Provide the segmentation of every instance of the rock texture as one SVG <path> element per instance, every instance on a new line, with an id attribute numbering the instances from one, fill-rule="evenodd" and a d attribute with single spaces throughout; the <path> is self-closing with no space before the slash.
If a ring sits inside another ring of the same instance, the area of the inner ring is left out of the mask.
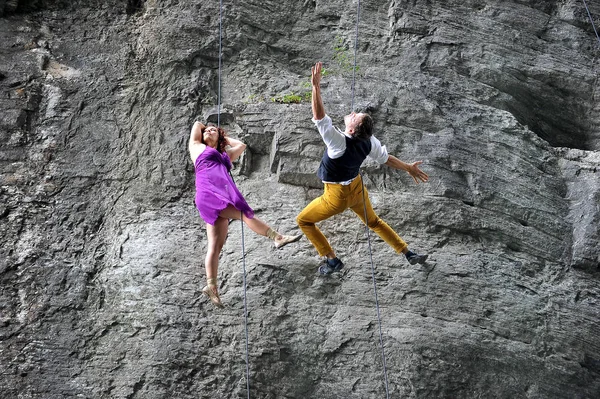
<path id="1" fill-rule="evenodd" d="M 2 0 L 0 8 L 0 398 L 246 398 L 243 269 L 247 271 L 250 396 L 254 398 L 380 398 L 386 396 L 368 243 L 363 226 L 349 211 L 320 225 L 347 265 L 343 274 L 324 279 L 315 274 L 319 259 L 306 239 L 276 252 L 268 241 L 232 222 L 218 271 L 225 310 L 216 310 L 202 297 L 205 232 L 193 204 L 193 168 L 187 154 L 187 138 L 193 120 L 215 118 L 218 88 L 218 2 L 182 0 L 68 1 Z M 361 2 L 355 106 L 374 115 L 377 135 L 391 153 L 406 161 L 422 160 L 431 182 L 415 186 L 408 175 L 369 163 L 362 168 L 376 210 L 417 251 L 431 253 L 427 266 L 411 266 L 376 237 L 371 239 L 390 398 L 595 398 L 600 396 L 600 204 L 600 47 L 581 1 L 467 1 L 369 0 Z M 324 147 L 310 120 L 309 68 L 317 59 L 326 63 L 323 92 L 327 112 L 337 121 L 350 110 L 356 3 L 338 1 L 241 0 L 224 4 L 222 103 L 224 128 L 250 145 L 234 176 L 258 216 L 284 232 L 295 231 L 295 215 L 322 191 L 314 173 Z M 588 2 L 596 23 L 600 26 L 600 3 Z M 246 256 L 242 258 L 242 231 Z"/>

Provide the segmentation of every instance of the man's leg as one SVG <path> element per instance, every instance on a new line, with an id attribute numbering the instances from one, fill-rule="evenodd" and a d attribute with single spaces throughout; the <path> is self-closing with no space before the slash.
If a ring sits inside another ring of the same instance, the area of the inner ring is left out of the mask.
<path id="1" fill-rule="evenodd" d="M 350 207 L 359 217 L 365 224 L 365 206 L 368 222 L 368 227 L 378 235 L 398 253 L 406 253 L 408 250 L 408 246 L 404 240 L 384 221 L 375 213 L 372 207 L 366 187 L 360 185 L 353 190 L 353 202 Z M 363 188 L 364 190 L 364 203 L 363 200 Z"/>
<path id="2" fill-rule="evenodd" d="M 352 204 L 350 207 L 365 224 L 365 207 L 367 216 L 369 228 L 379 235 L 385 242 L 393 248 L 396 252 L 404 254 L 410 264 L 414 265 L 418 263 L 423 264 L 428 259 L 428 254 L 419 254 L 411 252 L 406 243 L 389 225 L 376 215 L 372 207 L 366 187 L 363 186 L 355 188 L 352 192 Z M 364 203 L 363 200 L 363 194 L 362 190 L 364 190 Z"/>
<path id="3" fill-rule="evenodd" d="M 326 184 L 324 194 L 315 199 L 304 208 L 296 218 L 298 225 L 305 235 L 316 249 L 320 256 L 335 257 L 335 254 L 327 239 L 315 224 L 343 211 L 347 208 L 346 203 L 342 199 L 338 192 L 341 187 L 336 187 L 337 185 L 332 185 Z"/>

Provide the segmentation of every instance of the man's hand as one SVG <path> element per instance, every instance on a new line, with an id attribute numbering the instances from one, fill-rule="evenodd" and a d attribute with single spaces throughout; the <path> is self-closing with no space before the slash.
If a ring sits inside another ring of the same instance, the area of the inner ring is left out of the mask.
<path id="1" fill-rule="evenodd" d="M 320 87 L 322 64 L 321 62 L 318 62 L 311 68 L 312 76 L 311 80 L 312 84 L 312 104 L 313 118 L 316 120 L 320 120 L 324 118 L 326 114 L 325 111 L 320 92 Z"/>
<path id="2" fill-rule="evenodd" d="M 422 164 L 422 161 L 418 161 L 413 163 L 406 163 L 400 160 L 393 155 L 389 155 L 388 159 L 384 164 L 393 168 L 406 171 L 414 180 L 418 185 L 420 181 L 421 182 L 428 182 L 428 175 L 424 172 L 419 169 L 418 165 Z"/>
<path id="3" fill-rule="evenodd" d="M 322 74 L 322 62 L 318 62 L 311 69 L 312 75 L 312 79 L 311 79 L 313 87 L 314 86 L 319 87 L 320 85 L 321 78 Z"/>
<path id="4" fill-rule="evenodd" d="M 419 169 L 418 165 L 422 164 L 422 161 L 418 161 L 411 164 L 408 164 L 407 173 L 409 173 L 416 183 L 419 184 L 419 181 L 423 182 L 427 182 L 428 180 L 428 176 L 426 173 Z"/>

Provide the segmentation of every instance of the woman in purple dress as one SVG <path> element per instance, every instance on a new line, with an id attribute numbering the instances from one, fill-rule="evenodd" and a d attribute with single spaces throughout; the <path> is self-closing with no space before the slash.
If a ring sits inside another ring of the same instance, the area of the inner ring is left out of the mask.
<path id="1" fill-rule="evenodd" d="M 227 237 L 229 220 L 234 219 L 238 220 L 243 218 L 243 222 L 253 231 L 274 241 L 275 248 L 280 248 L 287 244 L 299 240 L 301 235 L 291 236 L 281 235 L 255 216 L 253 211 L 237 188 L 229 173 L 232 163 L 245 151 L 246 145 L 240 141 L 226 136 L 224 130 L 216 126 L 208 126 L 196 121 L 192 128 L 189 143 L 190 156 L 195 166 L 196 182 L 196 190 L 195 203 L 201 217 L 206 222 L 208 241 L 208 247 L 205 262 L 207 284 L 202 290 L 216 306 L 222 307 L 217 288 L 217 276 L 219 256 Z"/>

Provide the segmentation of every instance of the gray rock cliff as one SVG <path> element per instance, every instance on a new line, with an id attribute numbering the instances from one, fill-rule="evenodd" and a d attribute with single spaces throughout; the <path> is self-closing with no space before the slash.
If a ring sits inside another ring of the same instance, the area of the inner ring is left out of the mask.
<path id="1" fill-rule="evenodd" d="M 383 398 L 386 392 L 369 250 L 364 227 L 350 211 L 320 224 L 347 266 L 342 273 L 325 279 L 315 273 L 319 258 L 306 238 L 281 250 L 234 221 L 218 268 L 224 310 L 216 310 L 202 295 L 206 233 L 194 205 L 193 167 L 186 151 L 192 121 L 215 118 L 219 88 L 219 2 L 180 0 L 76 1 L 0 0 L 0 398 L 246 398 L 243 270 L 246 265 L 250 384 L 252 398 Z M 375 209 L 415 250 L 431 254 L 426 266 L 411 266 L 376 236 L 371 241 L 390 398 L 595 398 L 600 397 L 600 48 L 582 1 L 491 1 L 362 0 L 361 4 L 354 108 L 372 113 L 378 138 L 402 161 L 422 160 L 431 181 L 417 186 L 407 174 L 367 162 L 362 169 Z M 351 109 L 356 2 L 243 0 L 223 3 L 222 121 L 226 130 L 249 145 L 234 171 L 236 182 L 259 217 L 283 232 L 297 231 L 295 216 L 322 191 L 315 174 L 324 146 L 310 118 L 310 65 L 324 61 L 323 97 L 327 111 L 338 124 Z M 600 2 L 587 1 L 597 27 L 600 23 Z"/>

